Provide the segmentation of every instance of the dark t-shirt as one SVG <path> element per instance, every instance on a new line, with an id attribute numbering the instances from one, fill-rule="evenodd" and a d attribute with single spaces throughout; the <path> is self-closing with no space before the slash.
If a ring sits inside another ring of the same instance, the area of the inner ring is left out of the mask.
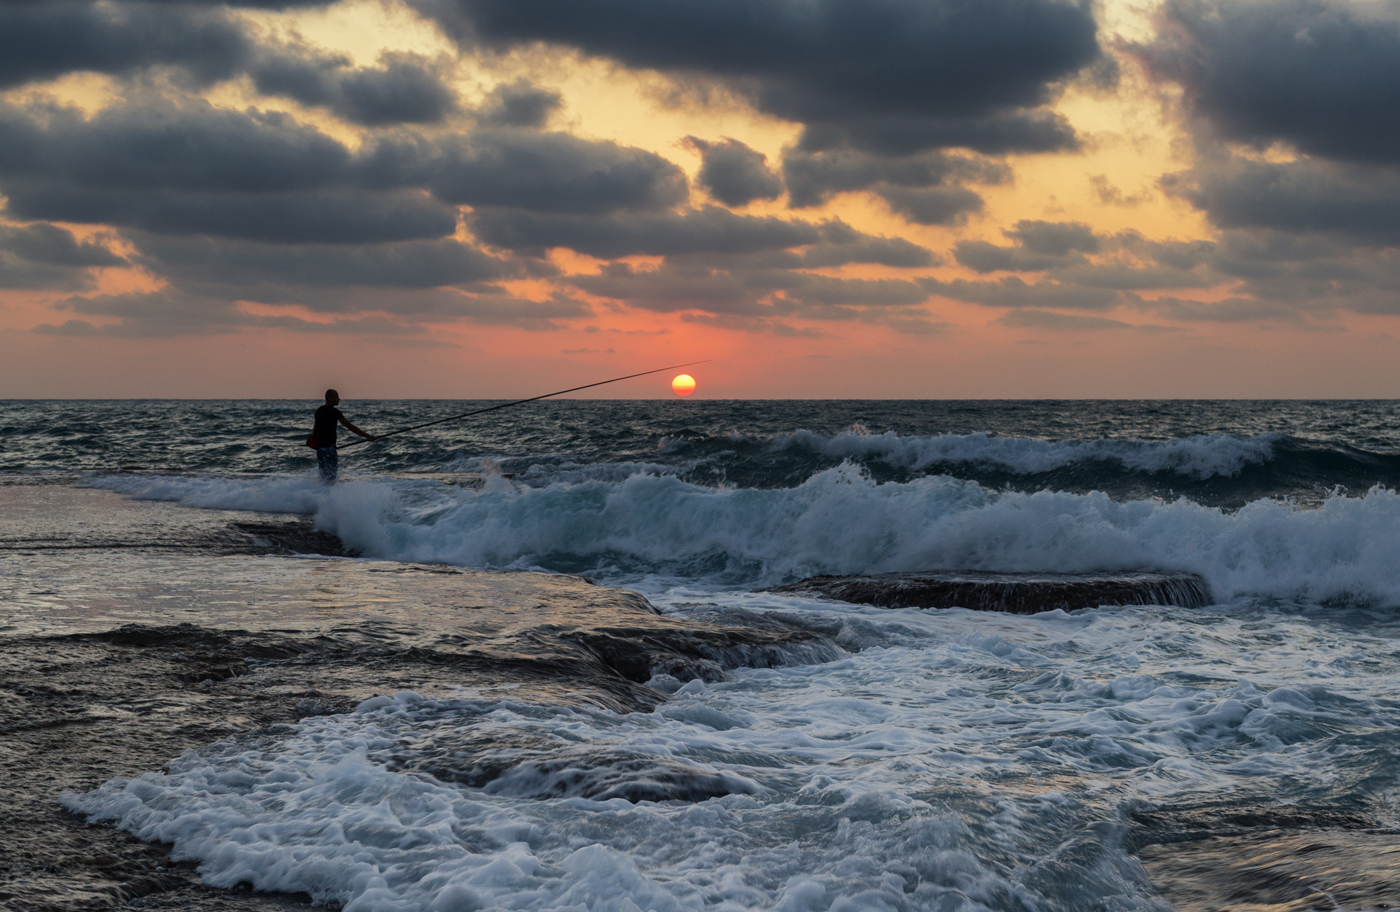
<path id="1" fill-rule="evenodd" d="M 339 420 L 343 419 L 343 415 L 338 408 L 328 404 L 322 406 L 316 410 L 313 432 L 318 448 L 331 447 L 336 446 L 337 438 L 337 424 Z"/>

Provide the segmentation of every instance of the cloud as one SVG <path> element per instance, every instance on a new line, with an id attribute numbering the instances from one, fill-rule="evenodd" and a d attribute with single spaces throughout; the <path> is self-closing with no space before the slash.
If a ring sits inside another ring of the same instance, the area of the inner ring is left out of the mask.
<path id="1" fill-rule="evenodd" d="M 748 333 L 769 334 L 784 338 L 826 338 L 827 334 L 811 327 L 795 327 L 773 319 L 725 314 L 682 314 L 680 318 L 683 322 L 711 326 Z"/>
<path id="2" fill-rule="evenodd" d="M 516 129 L 488 129 L 434 138 L 402 132 L 352 153 L 344 144 L 284 114 L 219 109 L 201 100 L 142 99 L 105 108 L 89 119 L 66 107 L 0 105 L 0 190 L 9 198 L 9 211 L 17 217 L 135 227 L 152 233 L 193 233 L 250 240 L 357 244 L 443 237 L 456 231 L 459 204 L 578 214 L 665 210 L 685 200 L 689 189 L 680 168 L 653 153 L 612 143 Z"/>
<path id="3" fill-rule="evenodd" d="M 729 206 L 741 207 L 760 199 L 769 200 L 778 198 L 783 192 L 782 178 L 768 167 L 766 156 L 738 141 L 728 138 L 714 143 L 690 135 L 684 142 L 702 156 L 702 166 L 698 176 L 700 184 L 717 200 Z"/>
<path id="4" fill-rule="evenodd" d="M 1036 309 L 1012 310 L 993 322 L 1006 326 L 1018 328 L 1032 328 L 1054 330 L 1090 330 L 1139 328 L 1132 324 L 1109 318 L 1078 314 L 1067 314 Z"/>
<path id="5" fill-rule="evenodd" d="M 78 290 L 90 287 L 94 284 L 90 268 L 128 265 L 127 261 L 102 244 L 91 241 L 79 242 L 71 231 L 45 222 L 22 226 L 0 225 L 0 289 Z"/>
<path id="6" fill-rule="evenodd" d="M 997 152 L 1005 151 L 1015 130 L 974 128 L 981 121 L 1007 123 L 1030 114 L 1053 98 L 1056 86 L 1102 59 L 1091 4 L 1061 0 L 955 0 L 934 4 L 912 0 L 814 0 L 800 4 L 779 0 L 612 0 L 604 5 L 548 0 L 523 4 L 510 0 L 414 0 L 413 6 L 434 18 L 461 44 L 503 49 L 538 43 L 569 47 L 631 67 L 720 82 L 764 112 L 789 120 L 845 131 L 877 121 L 897 124 L 907 134 L 903 144 L 926 148 L 980 143 L 993 136 Z M 923 135 L 905 125 L 916 122 Z"/>
<path id="7" fill-rule="evenodd" d="M 61 324 L 43 324 L 33 330 L 41 334 L 140 337 L 165 337 L 216 331 L 226 332 L 237 326 L 247 325 L 248 315 L 239 312 L 231 302 L 202 299 L 175 289 L 166 289 L 161 291 L 98 295 L 90 297 L 75 296 L 55 305 L 55 309 L 80 315 L 119 318 L 117 323 L 97 325 L 82 319 L 71 319 Z"/>
<path id="8" fill-rule="evenodd" d="M 562 325 L 556 321 L 586 317 L 593 315 L 593 307 L 586 302 L 557 291 L 546 300 L 538 301 L 505 295 L 477 295 L 465 297 L 460 307 L 461 315 L 481 324 L 510 326 L 537 331 L 559 329 Z"/>
<path id="9" fill-rule="evenodd" d="M 821 242 L 822 232 L 812 224 L 775 218 L 738 215 L 720 207 L 709 206 L 681 213 L 612 215 L 601 217 L 539 214 L 510 209 L 477 209 L 468 221 L 477 239 L 488 245 L 536 254 L 550 248 L 566 247 L 588 255 L 608 259 L 639 255 L 668 255 L 702 253 L 746 253 L 765 250 L 779 250 Z"/>
<path id="10" fill-rule="evenodd" d="M 1181 89 L 1181 108 L 1198 147 L 1193 167 L 1161 178 L 1161 189 L 1203 211 L 1213 225 L 1239 236 L 1253 232 L 1276 243 L 1279 232 L 1311 238 L 1330 237 L 1347 244 L 1383 248 L 1400 244 L 1400 91 L 1400 15 L 1393 6 L 1324 0 L 1169 0 L 1157 12 L 1157 33 L 1151 42 L 1126 45 L 1153 78 Z M 1251 293 L 1288 297 L 1287 289 L 1251 278 L 1251 271 L 1279 271 L 1263 261 L 1220 264 L 1220 268 L 1249 280 Z M 1333 303 L 1351 297 L 1358 306 L 1368 306 L 1360 295 L 1303 281 Z M 1261 156 L 1232 143 L 1271 153 Z"/>
<path id="11" fill-rule="evenodd" d="M 350 153 L 341 143 L 284 115 L 223 110 L 202 101 L 147 100 L 109 107 L 88 118 L 70 108 L 0 105 L 0 188 L 8 198 L 8 211 L 13 217 L 134 227 L 157 233 L 195 233 L 247 239 L 352 243 L 440 237 L 456 230 L 456 211 L 412 189 L 370 190 L 357 186 Z"/>
<path id="12" fill-rule="evenodd" d="M 116 318 L 116 322 L 97 325 L 82 319 L 71 319 L 59 324 L 44 324 L 33 329 L 40 334 L 148 337 L 228 333 L 256 329 L 278 329 L 302 333 L 327 333 L 369 335 L 410 335 L 426 331 L 423 326 L 394 318 L 410 315 L 435 321 L 462 320 L 491 325 L 508 325 L 534 330 L 559 328 L 556 320 L 591 316 L 593 308 L 586 302 L 559 293 L 542 302 L 501 294 L 466 294 L 450 289 L 364 294 L 351 301 L 340 300 L 337 305 L 312 308 L 324 312 L 358 313 L 362 315 L 321 321 L 286 315 L 248 313 L 227 296 L 204 294 L 175 286 L 157 291 L 70 297 L 54 308 L 83 317 Z M 395 316 L 378 315 L 375 310 L 387 311 Z M 276 303 L 304 303 L 297 300 Z"/>
<path id="13" fill-rule="evenodd" d="M 36 223 L 23 226 L 0 225 L 0 247 L 31 262 L 74 267 L 124 266 L 127 261 L 102 244 L 91 241 L 80 242 L 69 230 L 52 224 Z"/>
<path id="14" fill-rule="evenodd" d="M 1089 225 L 1077 222 L 1053 222 L 1034 220 L 1021 220 L 1011 229 L 1004 233 L 1017 241 L 1028 251 L 1054 257 L 1066 257 L 1076 252 L 1095 253 L 1101 248 L 1100 240 Z"/>
<path id="15" fill-rule="evenodd" d="M 1156 79 L 1179 85 L 1188 114 L 1205 121 L 1224 138 L 1265 146 L 1281 140 L 1310 155 L 1345 161 L 1400 163 L 1400 18 L 1393 7 L 1328 0 L 1168 0 L 1159 10 L 1156 36 L 1152 42 L 1129 46 Z"/>
<path id="16" fill-rule="evenodd" d="M 516 273 L 512 265 L 451 238 L 366 245 L 283 244 L 191 237 L 144 235 L 136 238 L 145 262 L 154 272 L 182 282 L 252 288 L 265 284 L 332 287 L 355 286 L 409 288 L 428 288 L 496 280 Z"/>
<path id="17" fill-rule="evenodd" d="M 651 212 L 669 209 L 687 200 L 689 189 L 684 173 L 674 164 L 657 154 L 607 141 L 591 141 L 560 132 L 543 133 L 525 129 L 483 128 L 466 135 L 454 134 L 434 140 L 386 140 L 373 147 L 365 156 L 366 177 L 427 186 L 443 202 L 479 207 L 502 206 L 541 212 L 587 215 L 626 211 Z"/>
<path id="18" fill-rule="evenodd" d="M 988 306 L 1022 308 L 1065 308 L 1089 310 L 1111 309 L 1122 302 L 1122 294 L 1110 289 L 1098 289 L 1047 281 L 1030 284 L 1015 276 L 1008 276 L 996 281 L 984 281 L 920 279 L 921 286 L 932 294 L 960 301 Z"/>
<path id="19" fill-rule="evenodd" d="M 962 223 L 968 215 L 983 210 L 983 200 L 977 193 L 962 187 L 938 187 L 923 189 L 914 189 L 899 187 L 885 187 L 876 191 L 894 211 L 911 223 L 923 225 L 953 225 Z"/>
<path id="20" fill-rule="evenodd" d="M 111 3 L 46 0 L 39 2 L 9 2 L 0 4 L 0 89 L 81 71 L 126 75 L 154 66 L 176 66 L 204 84 L 231 76 L 251 57 L 253 45 L 242 26 L 219 8 L 210 9 L 161 3 Z"/>
<path id="21" fill-rule="evenodd" d="M 1164 296 L 1154 299 L 1139 299 L 1137 306 L 1142 310 L 1158 314 L 1169 319 L 1184 322 L 1239 322 L 1280 321 L 1288 323 L 1296 323 L 1302 318 L 1296 308 L 1272 302 L 1248 298 L 1234 297 L 1206 302 Z"/>
<path id="22" fill-rule="evenodd" d="M 1087 262 L 1083 254 L 1099 252 L 1101 245 L 1099 238 L 1087 224 L 1023 220 L 1004 233 L 1017 243 L 1012 246 L 1000 246 L 981 241 L 962 241 L 955 245 L 954 256 L 959 263 L 981 273 L 1000 271 L 1039 271 Z"/>
<path id="23" fill-rule="evenodd" d="M 479 122 L 487 126 L 537 128 L 544 127 L 552 114 L 562 106 L 562 97 L 558 92 L 539 88 L 523 78 L 498 86 L 489 94 L 486 103 L 476 113 Z"/>
<path id="24" fill-rule="evenodd" d="M 820 229 L 823 240 L 810 246 L 792 265 L 804 268 L 833 267 L 859 263 L 876 264 L 899 268 L 912 268 L 936 265 L 942 261 L 928 249 L 898 237 L 872 236 L 856 230 L 838 219 L 821 223 Z"/>
<path id="25" fill-rule="evenodd" d="M 897 157 L 877 155 L 844 147 L 810 150 L 798 146 L 786 151 L 782 165 L 784 179 L 789 191 L 790 205 L 797 209 L 822 205 L 835 194 L 871 189 L 884 193 L 935 188 L 959 191 L 961 182 L 999 183 L 1009 179 L 1009 170 L 1002 164 L 979 158 L 938 152 L 929 152 Z"/>
<path id="26" fill-rule="evenodd" d="M 1259 228 L 1301 233 L 1330 233 L 1361 243 L 1382 246 L 1400 244 L 1400 169 L 1361 164 L 1339 164 L 1303 159 L 1291 162 L 1255 161 L 1233 156 L 1205 157 L 1190 170 L 1164 176 L 1162 189 L 1204 211 L 1214 225 L 1223 228 Z"/>
<path id="27" fill-rule="evenodd" d="M 410 123 L 438 123 L 457 108 L 457 96 L 447 83 L 444 68 L 418 54 L 390 53 L 383 54 L 377 68 L 354 68 L 347 57 L 318 54 L 303 48 L 287 48 L 263 54 L 249 69 L 256 90 L 265 95 L 289 97 L 305 105 L 326 107 L 345 120 L 368 126 Z"/>
<path id="28" fill-rule="evenodd" d="M 914 155 L 932 149 L 964 148 L 987 154 L 1063 152 L 1080 149 L 1080 142 L 1067 118 L 1056 112 L 1040 110 L 993 113 L 974 117 L 929 119 L 916 116 L 852 114 L 836 122 L 808 121 L 798 144 L 808 150 L 847 148 L 882 157 L 898 157 Z"/>
<path id="29" fill-rule="evenodd" d="M 774 269 L 723 269 L 701 262 L 675 262 L 668 260 L 655 269 L 638 269 L 623 263 L 611 264 L 595 275 L 570 276 L 567 282 L 590 294 L 619 301 L 633 307 L 658 312 L 696 311 L 768 319 L 787 316 L 834 320 L 856 319 L 867 313 L 922 304 L 930 295 L 918 282 L 892 279 L 847 279 Z"/>
<path id="30" fill-rule="evenodd" d="M 755 282 L 745 277 L 702 266 L 690 266 L 667 263 L 656 269 L 640 270 L 622 262 L 605 266 L 597 275 L 570 276 L 566 281 L 589 294 L 619 301 L 640 309 L 664 313 L 693 310 L 715 314 L 758 315 L 771 310 L 759 301 L 774 291 L 771 283 Z"/>

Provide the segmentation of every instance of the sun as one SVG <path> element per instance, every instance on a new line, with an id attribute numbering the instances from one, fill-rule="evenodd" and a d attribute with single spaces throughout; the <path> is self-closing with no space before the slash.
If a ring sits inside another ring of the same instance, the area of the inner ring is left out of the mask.
<path id="1" fill-rule="evenodd" d="M 694 392 L 697 384 L 694 378 L 688 374 L 679 374 L 671 381 L 671 386 L 674 392 L 681 396 L 688 396 Z"/>

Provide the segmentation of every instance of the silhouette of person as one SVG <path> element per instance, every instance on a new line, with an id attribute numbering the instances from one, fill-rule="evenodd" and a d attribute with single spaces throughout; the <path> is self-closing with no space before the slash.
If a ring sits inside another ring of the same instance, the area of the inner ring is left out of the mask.
<path id="1" fill-rule="evenodd" d="M 336 389 L 328 389 L 325 394 L 326 404 L 318 408 L 315 413 L 315 420 L 312 436 L 314 440 L 319 469 L 322 480 L 328 485 L 335 483 L 338 474 L 337 425 L 344 425 L 347 429 L 369 441 L 375 441 L 377 437 L 363 431 L 348 421 L 338 407 L 340 398 Z"/>

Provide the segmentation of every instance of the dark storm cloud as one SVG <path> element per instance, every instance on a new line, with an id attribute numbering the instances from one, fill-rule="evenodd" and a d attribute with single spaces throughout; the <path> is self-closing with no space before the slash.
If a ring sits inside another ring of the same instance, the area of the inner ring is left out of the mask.
<path id="1" fill-rule="evenodd" d="M 978 158 L 934 152 L 898 157 L 884 157 L 848 148 L 813 151 L 795 148 L 785 152 L 782 168 L 792 207 L 799 208 L 819 206 L 835 194 L 874 188 L 878 191 L 942 188 L 958 190 L 960 182 L 999 183 L 1009 179 L 1010 172 L 1004 165 Z"/>
<path id="2" fill-rule="evenodd" d="M 1170 0 L 1160 8 L 1156 40 L 1132 48 L 1156 78 L 1180 85 L 1188 112 L 1207 121 L 1223 137 L 1264 145 L 1280 139 L 1311 155 L 1341 160 L 1400 163 L 1400 21 L 1392 7 L 1311 0 Z"/>
<path id="3" fill-rule="evenodd" d="M 698 176 L 700 184 L 717 200 L 729 206 L 740 207 L 759 199 L 768 200 L 779 198 L 783 191 L 782 178 L 768 166 L 765 155 L 736 140 L 727 138 L 714 143 L 691 136 L 686 138 L 686 144 L 702 155 L 702 166 Z"/>
<path id="4" fill-rule="evenodd" d="M 555 321 L 575 319 L 592 315 L 594 310 L 588 303 L 560 293 L 556 293 L 542 302 L 503 295 L 479 295 L 465 298 L 459 306 L 459 314 L 473 322 L 486 325 L 502 325 L 537 331 L 561 328 L 561 324 Z"/>
<path id="5" fill-rule="evenodd" d="M 1268 301 L 1238 297 L 1206 302 L 1164 296 L 1156 299 L 1139 299 L 1137 305 L 1139 309 L 1181 322 L 1249 322 L 1268 321 L 1294 323 L 1302 318 L 1297 308 Z"/>
<path id="6" fill-rule="evenodd" d="M 930 149 L 965 148 L 986 154 L 1026 153 L 1067 151 L 1079 148 L 1080 144 L 1068 120 L 1056 112 L 1039 110 L 1028 112 L 1001 113 L 972 118 L 926 119 L 914 116 L 873 116 L 853 115 L 834 122 L 807 121 L 797 147 L 805 151 L 817 151 L 846 148 L 883 157 L 910 156 Z"/>
<path id="7" fill-rule="evenodd" d="M 42 2 L 7 2 L 0 5 L 0 88 L 57 77 L 69 72 L 88 71 L 123 76 L 154 65 L 178 66 L 205 83 L 231 76 L 251 57 L 253 46 L 243 27 L 219 8 L 203 9 L 192 6 L 129 2 L 97 3 L 78 0 L 46 0 Z"/>
<path id="8" fill-rule="evenodd" d="M 873 308 L 916 305 L 928 300 L 929 292 L 913 281 L 890 279 L 844 279 L 815 275 L 803 275 L 784 290 L 787 300 L 803 305 L 848 305 Z"/>
<path id="9" fill-rule="evenodd" d="M 455 211 L 414 192 L 373 193 L 351 188 L 268 194 L 130 188 L 122 189 L 68 187 L 48 182 L 4 181 L 11 212 L 21 217 L 128 226 L 155 233 L 192 234 L 287 243 L 327 243 L 360 244 L 440 237 L 454 232 L 458 220 Z"/>
<path id="10" fill-rule="evenodd" d="M 720 207 L 710 206 L 678 214 L 587 216 L 539 214 L 509 209 L 478 209 L 468 220 L 477 239 L 488 245 L 536 254 L 553 247 L 566 247 L 588 255 L 608 259 L 637 255 L 668 255 L 702 253 L 746 253 L 767 250 L 779 250 L 821 242 L 822 233 L 815 225 L 776 218 L 738 215 Z"/>
<path id="11" fill-rule="evenodd" d="M 152 67 L 165 67 L 201 85 L 249 74 L 260 93 L 290 97 L 306 105 L 324 106 L 345 119 L 367 125 L 437 122 L 457 107 L 440 67 L 415 54 L 386 54 L 376 68 L 354 68 L 347 58 L 322 54 L 303 47 L 260 45 L 256 36 L 220 3 L 91 2 L 87 0 L 52 0 L 48 2 L 13 2 L 0 4 L 0 88 L 58 77 L 71 72 L 98 72 L 116 76 L 132 75 Z M 252 3 L 239 5 L 267 8 L 326 5 L 322 3 Z"/>
<path id="12" fill-rule="evenodd" d="M 1035 220 L 1021 220 L 1011 229 L 1006 232 L 1007 236 L 1016 240 L 1026 249 L 1032 252 L 1059 257 L 1067 256 L 1075 252 L 1096 253 L 1100 248 L 1100 241 L 1088 224 L 1073 222 L 1051 222 Z"/>
<path id="13" fill-rule="evenodd" d="M 585 214 L 663 210 L 685 200 L 688 190 L 684 174 L 673 163 L 643 150 L 561 134 L 497 128 L 433 139 L 401 132 L 353 153 L 338 141 L 284 114 L 222 110 L 200 100 L 173 101 L 156 98 L 112 106 L 87 119 L 74 109 L 0 105 L 0 187 L 20 217 L 132 225 L 153 231 L 205 233 L 247 238 L 296 239 L 347 243 L 442 236 L 455 230 L 457 204 Z"/>
<path id="14" fill-rule="evenodd" d="M 640 270 L 623 263 L 614 263 L 604 267 L 597 275 L 570 276 L 567 281 L 572 285 L 590 294 L 623 302 L 633 307 L 660 312 L 695 310 L 719 314 L 757 314 L 767 311 L 759 301 L 774 290 L 771 284 L 699 265 L 664 264 L 658 269 Z"/>
<path id="15" fill-rule="evenodd" d="M 73 267 L 98 267 L 127 265 L 127 261 L 114 253 L 104 245 L 90 241 L 79 241 L 69 230 L 52 224 L 38 223 L 24 226 L 0 226 L 0 248 L 30 262 Z"/>
<path id="16" fill-rule="evenodd" d="M 955 260 L 962 265 L 984 274 L 999 271 L 1041 271 L 1062 265 L 1066 262 L 1063 257 L 1038 254 L 1019 246 L 1002 246 L 983 241 L 972 240 L 957 242 L 953 251 Z"/>
<path id="17" fill-rule="evenodd" d="M 1204 288 L 1218 284 L 1228 277 L 1221 272 L 1213 270 L 1186 270 L 1163 266 L 1109 262 L 1097 264 L 1085 264 L 1073 266 L 1060 266 L 1046 272 L 1047 276 L 1063 283 L 1097 289 L 1134 290 Z"/>
<path id="18" fill-rule="evenodd" d="M 143 262 L 158 273 L 179 281 L 251 287 L 266 283 L 305 286 L 356 286 L 414 288 L 430 288 L 500 279 L 513 273 L 511 265 L 460 242 L 449 238 L 368 245 L 270 244 L 195 237 L 146 236 L 135 239 L 144 255 Z"/>
<path id="19" fill-rule="evenodd" d="M 987 160 L 932 151 L 899 157 L 886 157 L 845 147 L 812 151 L 797 147 L 786 151 L 782 169 L 789 192 L 789 202 L 795 209 L 822 205 L 837 193 L 868 190 L 881 197 L 893 211 L 915 225 L 952 225 L 981 210 L 984 202 L 977 193 L 963 186 L 961 182 L 1001 183 L 1010 177 L 1005 165 Z"/>
<path id="20" fill-rule="evenodd" d="M 941 262 L 930 250 L 901 238 L 869 235 L 856 230 L 842 221 L 834 220 L 820 224 L 822 240 L 808 248 L 794 265 L 809 268 L 833 267 L 859 263 L 876 264 L 899 268 L 911 268 L 933 266 Z"/>
<path id="21" fill-rule="evenodd" d="M 486 103 L 475 113 L 479 122 L 487 126 L 543 128 L 550 118 L 562 105 L 562 97 L 558 92 L 539 88 L 524 79 L 496 87 L 488 96 Z"/>
<path id="22" fill-rule="evenodd" d="M 934 279 L 920 279 L 921 286 L 930 293 L 959 301 L 997 307 L 1024 308 L 1059 308 L 1089 310 L 1108 310 L 1122 303 L 1123 295 L 1115 290 L 1090 288 L 1047 281 L 1030 284 L 1015 276 L 1009 276 L 995 281 L 971 281 L 960 279 L 946 282 Z"/>
<path id="23" fill-rule="evenodd" d="M 930 293 L 916 282 L 890 279 L 874 280 L 837 278 L 783 270 L 741 269 L 723 270 L 701 262 L 676 262 L 668 260 L 656 269 L 638 269 L 623 263 L 610 264 L 596 275 L 569 276 L 567 282 L 590 294 L 619 301 L 634 307 L 661 312 L 694 311 L 752 317 L 791 316 L 814 319 L 855 319 L 867 311 L 920 304 L 928 299 Z"/>
<path id="24" fill-rule="evenodd" d="M 255 86 L 261 94 L 289 97 L 307 106 L 324 106 L 345 120 L 368 126 L 407 123 L 434 123 L 440 121 L 457 108 L 457 96 L 448 85 L 442 68 L 421 55 L 402 53 L 385 53 L 376 68 L 354 68 L 345 57 L 319 55 L 305 49 L 289 48 L 263 54 L 249 69 Z"/>
<path id="25" fill-rule="evenodd" d="M 0 289 L 77 290 L 92 287 L 94 279 L 90 271 L 91 267 L 122 266 L 128 263 L 100 243 L 78 241 L 70 231 L 55 225 L 39 223 L 25 226 L 0 225 Z"/>
<path id="26" fill-rule="evenodd" d="M 0 4 L 0 89 L 55 78 L 74 72 L 93 72 L 125 77 L 153 67 L 169 67 L 204 85 L 238 75 L 257 58 L 257 43 L 243 23 L 227 13 L 229 7 L 276 9 L 324 6 L 336 0 L 241 2 L 151 2 L 100 0 L 11 0 Z"/>
<path id="27" fill-rule="evenodd" d="M 1058 223 L 1023 219 L 1004 233 L 1017 244 L 1010 246 L 1002 246 L 980 241 L 961 241 L 954 247 L 956 261 L 980 273 L 999 271 L 1039 271 L 1086 262 L 1083 254 L 1099 252 L 1102 243 L 1090 227 L 1082 223 Z"/>
<path id="28" fill-rule="evenodd" d="M 1001 271 L 1042 273 L 1060 289 L 1077 288 L 1093 297 L 1103 290 L 1118 291 L 1210 287 L 1230 278 L 1228 272 L 1219 266 L 1216 244 L 1207 241 L 1177 242 L 1151 241 L 1132 231 L 1103 237 L 1082 223 L 1023 220 L 1004 232 L 1015 244 L 997 245 L 982 241 L 962 241 L 953 247 L 956 262 L 983 274 Z M 1094 263 L 1085 254 L 1103 255 Z"/>
<path id="29" fill-rule="evenodd" d="M 944 121 L 956 126 L 1039 107 L 1051 99 L 1054 86 L 1102 59 L 1090 4 L 1057 0 L 818 0 L 798 4 L 787 0 L 600 0 L 586 4 L 570 0 L 415 0 L 414 5 L 437 20 L 458 42 L 504 48 L 537 42 L 567 46 L 632 67 L 720 80 L 767 113 L 808 124 L 838 125 L 882 119 Z M 979 142 L 979 131 L 962 126 L 954 139 L 937 133 L 906 140 L 922 147 Z M 1006 137 L 997 135 L 998 151 L 1005 151 Z"/>
<path id="30" fill-rule="evenodd" d="M 56 310 L 79 315 L 60 324 L 45 324 L 34 329 L 38 333 L 60 335 L 92 335 L 142 337 L 160 337 L 219 331 L 246 324 L 247 316 L 237 311 L 232 302 L 200 299 L 176 289 L 164 289 L 160 291 L 73 297 L 54 306 Z M 80 318 L 88 316 L 119 318 L 117 323 L 97 325 Z"/>
<path id="31" fill-rule="evenodd" d="M 280 299 L 271 303 L 298 303 L 324 313 L 372 313 L 324 321 L 308 320 L 293 316 L 247 313 L 228 297 L 172 287 L 158 291 L 73 297 L 54 306 L 59 312 L 77 315 L 60 323 L 41 325 L 34 330 L 42 334 L 147 337 L 229 333 L 255 329 L 276 329 L 296 332 L 386 336 L 412 335 L 426 332 L 425 328 L 404 318 L 428 318 L 436 322 L 464 320 L 489 325 L 510 325 L 533 330 L 558 328 L 556 320 L 590 316 L 593 310 L 587 303 L 558 293 L 544 302 L 522 299 L 503 294 L 470 295 L 446 289 L 377 292 L 348 302 L 317 298 L 314 293 L 304 298 Z M 85 317 L 113 319 L 117 322 L 96 324 Z M 373 313 L 376 309 L 396 316 L 388 317 Z"/>
<path id="32" fill-rule="evenodd" d="M 693 230 L 706 220 L 725 221 L 744 226 L 740 232 L 746 235 L 762 235 L 761 240 L 749 246 L 728 242 L 717 244 L 703 231 L 696 231 L 692 238 L 700 243 L 673 246 L 666 255 L 670 261 L 698 264 L 727 271 L 780 270 L 802 270 L 838 267 L 855 264 L 875 264 L 901 268 L 915 268 L 936 265 L 942 262 L 932 251 L 901 238 L 868 235 L 839 220 L 812 223 L 720 214 L 726 210 L 710 209 L 674 215 L 669 220 L 679 228 L 690 222 Z"/>
<path id="33" fill-rule="evenodd" d="M 216 108 L 201 100 L 177 102 L 159 99 L 111 106 L 86 119 L 77 109 L 0 105 L 0 179 L 81 188 L 151 190 L 254 192 L 259 193 L 320 188 L 345 180 L 351 154 L 341 143 L 284 115 L 237 112 Z"/>
<path id="34" fill-rule="evenodd" d="M 419 137 L 397 137 L 379 142 L 364 154 L 361 168 L 367 182 L 425 185 L 442 201 L 456 205 L 511 207 L 539 212 L 590 215 L 625 211 L 654 212 L 671 208 L 686 200 L 689 190 L 685 175 L 677 166 L 652 152 L 607 141 L 592 141 L 557 132 L 543 133 L 524 129 L 484 128 L 465 135 L 450 135 L 432 141 Z"/>
<path id="35" fill-rule="evenodd" d="M 658 211 L 682 201 L 688 193 L 684 175 L 674 164 L 646 151 L 559 134 L 493 129 L 439 139 L 394 137 L 355 155 L 339 142 L 285 115 L 218 109 L 203 102 L 154 100 L 109 107 L 88 120 L 72 109 L 0 107 L 0 185 L 17 217 L 121 225 L 162 233 L 194 233 L 259 240 L 354 243 L 430 238 L 452 234 L 457 222 L 456 204 L 497 205 L 536 211 L 595 214 L 627 210 Z"/>
<path id="36" fill-rule="evenodd" d="M 34 332 L 51 335 L 126 337 L 165 337 L 194 334 L 226 333 L 250 329 L 273 329 L 304 333 L 323 333 L 357 335 L 410 335 L 425 332 L 423 327 L 376 315 L 318 322 L 287 315 L 265 315 L 244 313 L 228 300 L 203 297 L 173 288 L 153 292 L 138 292 L 69 298 L 55 306 L 56 310 L 81 315 L 58 324 L 42 324 Z M 97 324 L 79 317 L 117 318 L 117 322 Z"/>
<path id="37" fill-rule="evenodd" d="M 1129 47 L 1155 79 L 1178 84 L 1198 149 L 1198 160 L 1190 170 L 1164 176 L 1159 186 L 1203 211 L 1217 228 L 1270 235 L 1281 232 L 1310 237 L 1329 236 L 1350 244 L 1384 247 L 1400 244 L 1400 76 L 1400 19 L 1394 7 L 1318 0 L 1248 0 L 1170 0 L 1159 10 L 1157 34 L 1152 42 Z M 1280 142 L 1301 153 L 1293 161 L 1267 160 L 1232 153 L 1224 141 L 1244 142 L 1261 149 Z M 1241 261 L 1235 268 L 1241 276 L 1265 266 Z M 1282 290 L 1259 288 L 1270 295 Z"/>
<path id="38" fill-rule="evenodd" d="M 971 214 L 983 210 L 983 200 L 978 194 L 963 187 L 938 187 L 926 188 L 884 187 L 875 191 L 890 207 L 893 211 L 909 222 L 922 225 L 951 225 L 960 224 Z"/>
<path id="39" fill-rule="evenodd" d="M 1400 244 L 1400 169 L 1356 164 L 1334 164 L 1308 159 L 1279 163 L 1232 158 L 1206 158 L 1189 171 L 1165 176 L 1162 180 L 1163 189 L 1204 211 L 1216 227 L 1274 229 L 1292 232 L 1337 234 L 1359 243 L 1386 246 Z"/>

